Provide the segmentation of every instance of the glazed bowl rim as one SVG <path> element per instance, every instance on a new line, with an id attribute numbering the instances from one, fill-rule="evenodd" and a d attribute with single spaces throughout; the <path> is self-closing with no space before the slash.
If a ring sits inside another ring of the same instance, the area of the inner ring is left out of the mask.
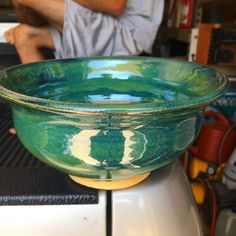
<path id="1" fill-rule="evenodd" d="M 29 65 L 35 65 L 49 62 L 58 61 L 100 60 L 130 60 L 138 59 L 136 60 L 165 61 L 171 63 L 177 62 L 184 64 L 192 64 L 199 65 L 201 68 L 214 71 L 219 77 L 218 81 L 221 81 L 221 85 L 214 91 L 203 96 L 198 96 L 191 98 L 178 99 L 173 101 L 157 102 L 142 103 L 120 104 L 98 104 L 80 103 L 51 100 L 29 96 L 6 89 L 0 83 L 0 97 L 11 103 L 38 110 L 49 112 L 64 113 L 84 115 L 94 115 L 115 114 L 120 115 L 124 114 L 128 115 L 147 114 L 157 113 L 158 114 L 191 109 L 197 109 L 202 108 L 214 101 L 226 92 L 229 86 L 229 82 L 226 76 L 222 73 L 221 73 L 207 65 L 203 65 L 195 63 L 173 59 L 154 57 L 128 56 L 123 56 L 111 57 L 107 56 L 105 57 L 83 57 L 77 58 L 55 59 L 25 64 L 21 64 L 7 68 L 1 71 L 0 72 L 0 80 L 5 76 L 6 71 L 20 67 L 23 67 Z"/>

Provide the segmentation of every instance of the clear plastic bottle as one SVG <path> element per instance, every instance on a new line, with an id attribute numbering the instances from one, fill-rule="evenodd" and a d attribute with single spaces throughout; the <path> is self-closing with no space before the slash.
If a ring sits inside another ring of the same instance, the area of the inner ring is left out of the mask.
<path id="1" fill-rule="evenodd" d="M 225 209 L 220 212 L 217 218 L 216 226 L 215 231 L 215 236 L 236 236 L 236 208 L 232 209 Z"/>
<path id="2" fill-rule="evenodd" d="M 231 189 L 236 189 L 236 148 L 235 148 L 230 157 L 223 171 L 222 180 L 222 182 L 229 188 L 227 189 L 233 190 Z M 234 235 L 236 236 L 236 234 Z"/>

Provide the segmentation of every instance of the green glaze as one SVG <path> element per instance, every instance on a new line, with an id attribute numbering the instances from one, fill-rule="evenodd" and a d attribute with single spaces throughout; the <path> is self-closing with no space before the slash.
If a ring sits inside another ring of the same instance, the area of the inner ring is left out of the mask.
<path id="1" fill-rule="evenodd" d="M 17 66 L 1 72 L 0 81 L 0 97 L 9 101 L 12 107 L 14 122 L 18 136 L 28 150 L 45 163 L 71 175 L 99 179 L 112 179 L 125 178 L 151 171 L 166 164 L 173 159 L 179 156 L 192 144 L 200 129 L 203 109 L 211 102 L 215 100 L 225 92 L 228 86 L 228 80 L 213 69 L 199 65 L 186 62 L 153 58 L 131 57 L 108 58 L 91 58 L 56 60 Z"/>

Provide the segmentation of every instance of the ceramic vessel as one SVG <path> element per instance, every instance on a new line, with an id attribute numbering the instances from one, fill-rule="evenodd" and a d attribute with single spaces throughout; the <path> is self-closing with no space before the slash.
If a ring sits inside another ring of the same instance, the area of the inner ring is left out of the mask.
<path id="1" fill-rule="evenodd" d="M 51 166 L 68 174 L 77 182 L 92 187 L 107 189 L 122 188 L 138 183 L 146 177 L 149 172 L 162 166 L 179 156 L 192 144 L 199 131 L 204 108 L 224 93 L 228 86 L 228 81 L 224 76 L 212 69 L 204 66 L 181 61 L 154 58 L 132 57 L 123 57 L 105 58 L 90 58 L 54 60 L 16 66 L 2 71 L 0 77 L 0 97 L 6 100 L 11 104 L 14 122 L 18 137 L 26 148 L 37 158 Z"/>

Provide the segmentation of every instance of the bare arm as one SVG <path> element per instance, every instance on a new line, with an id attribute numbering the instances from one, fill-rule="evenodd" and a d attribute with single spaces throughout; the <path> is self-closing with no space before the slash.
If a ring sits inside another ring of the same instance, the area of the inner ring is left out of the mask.
<path id="1" fill-rule="evenodd" d="M 87 8 L 91 9 L 91 10 L 100 12 L 117 17 L 117 16 L 121 15 L 123 11 L 125 8 L 127 0 L 73 0 L 76 2 Z"/>

